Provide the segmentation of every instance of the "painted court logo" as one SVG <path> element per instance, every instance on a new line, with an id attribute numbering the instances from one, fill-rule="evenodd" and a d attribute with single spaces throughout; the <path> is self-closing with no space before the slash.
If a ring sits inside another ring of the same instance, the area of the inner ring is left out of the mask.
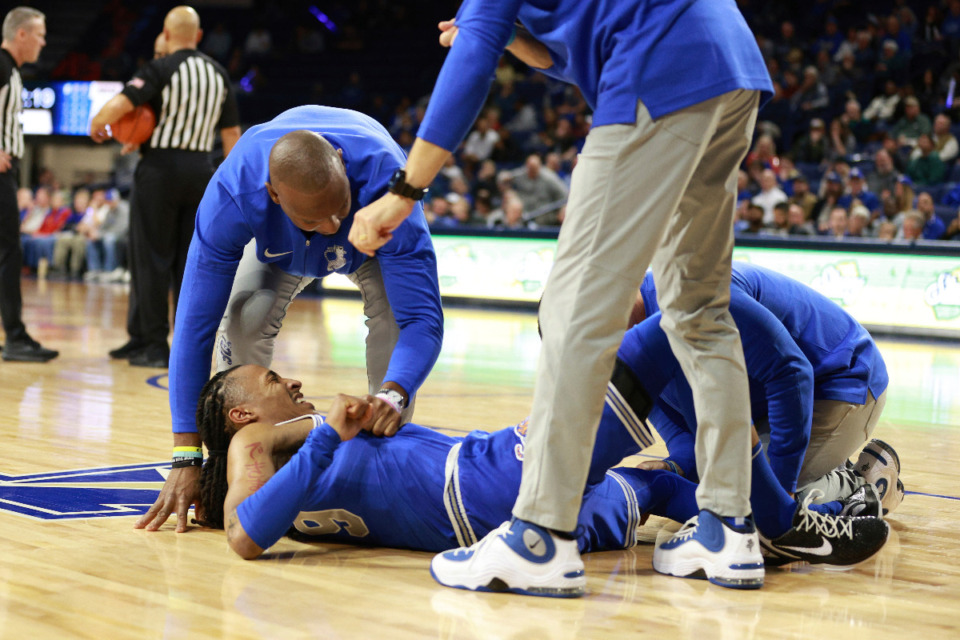
<path id="1" fill-rule="evenodd" d="M 154 502 L 169 472 L 171 462 L 161 462 L 14 476 L 0 473 L 0 510 L 43 520 L 54 520 L 143 515 Z"/>
<path id="2" fill-rule="evenodd" d="M 950 272 L 941 272 L 936 281 L 927 286 L 924 292 L 924 301 L 933 309 L 936 319 L 941 320 L 947 320 L 960 317 L 960 268 Z"/>

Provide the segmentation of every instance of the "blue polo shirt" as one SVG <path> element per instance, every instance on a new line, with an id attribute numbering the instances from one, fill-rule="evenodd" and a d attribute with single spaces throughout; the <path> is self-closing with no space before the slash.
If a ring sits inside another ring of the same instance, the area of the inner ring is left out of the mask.
<path id="1" fill-rule="evenodd" d="M 347 239 L 356 211 L 382 196 L 394 171 L 405 165 L 406 155 L 377 121 L 355 111 L 306 105 L 286 111 L 273 120 L 246 131 L 211 180 L 200 203 L 179 300 L 169 371 L 170 399 L 174 432 L 196 432 L 195 411 L 201 388 L 208 378 L 214 338 L 228 301 L 236 271 L 245 246 L 255 238 L 257 258 L 294 275 L 321 278 L 331 273 L 352 274 L 367 260 Z M 385 378 L 400 385 L 412 396 L 421 385 L 438 357 L 444 330 L 435 254 L 420 203 L 394 232 L 392 240 L 377 252 L 386 294 L 400 331 Z M 352 197 L 351 210 L 336 234 L 330 236 L 299 230 L 270 198 L 263 183 L 269 181 L 269 154 L 275 142 L 285 134 L 303 128 L 320 134 L 342 153 Z"/>
<path id="2" fill-rule="evenodd" d="M 734 0 L 630 0 L 593 2 L 582 0 L 464 0 L 456 17 L 459 33 L 443 65 L 418 136 L 451 151 L 462 141 L 483 105 L 499 59 L 517 19 L 549 50 L 553 65 L 543 72 L 576 85 L 594 112 L 593 126 L 635 123 L 637 102 L 640 98 L 654 119 L 737 89 L 761 90 L 767 99 L 772 93 L 772 84 L 756 42 Z"/>

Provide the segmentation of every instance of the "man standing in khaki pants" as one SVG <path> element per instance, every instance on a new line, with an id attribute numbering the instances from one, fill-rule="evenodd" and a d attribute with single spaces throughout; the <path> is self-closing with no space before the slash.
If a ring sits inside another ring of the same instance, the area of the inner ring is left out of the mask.
<path id="1" fill-rule="evenodd" d="M 673 575 L 707 578 L 725 587 L 758 588 L 763 582 L 763 565 L 748 500 L 750 483 L 750 424 L 747 381 L 739 336 L 728 309 L 737 171 L 751 140 L 761 95 L 773 88 L 755 41 L 733 0 L 631 0 L 614 3 L 592 3 L 579 0 L 465 0 L 455 20 L 441 23 L 441 45 L 451 46 L 405 169 L 397 172 L 387 195 L 357 213 L 349 238 L 360 250 L 373 255 L 412 209 L 410 194 L 429 184 L 478 114 L 504 47 L 531 66 L 577 85 L 594 111 L 593 124 L 574 173 L 556 259 L 539 311 L 543 340 L 519 496 L 511 520 L 470 548 L 435 556 L 430 570 L 440 583 L 459 588 L 569 597 L 583 595 L 587 581 L 573 536 L 603 402 L 624 403 L 606 389 L 639 282 L 651 260 L 659 285 L 663 328 L 693 390 L 699 421 L 696 449 L 700 479 L 698 519 L 655 550 L 654 569 Z M 645 406 L 629 407 L 642 420 Z"/>

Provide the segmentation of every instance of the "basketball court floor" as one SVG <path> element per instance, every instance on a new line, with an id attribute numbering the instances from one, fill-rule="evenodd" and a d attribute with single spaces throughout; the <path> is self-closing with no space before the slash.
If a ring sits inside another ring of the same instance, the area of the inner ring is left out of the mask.
<path id="1" fill-rule="evenodd" d="M 228 550 L 223 532 L 192 527 L 188 534 L 175 534 L 170 523 L 154 534 L 132 529 L 136 516 L 152 504 L 169 464 L 171 442 L 165 372 L 108 360 L 105 352 L 125 342 L 125 286 L 24 281 L 25 319 L 34 337 L 63 354 L 50 364 L 0 363 L 0 638 L 389 638 L 393 639 L 590 638 L 646 637 L 700 640 L 770 638 L 960 638 L 960 346 L 955 342 L 879 341 L 892 379 L 886 409 L 875 435 L 897 447 L 908 496 L 889 520 L 893 532 L 878 556 L 846 571 L 800 564 L 768 570 L 765 588 L 747 593 L 655 574 L 651 568 L 652 542 L 668 521 L 653 518 L 640 531 L 641 544 L 630 550 L 586 555 L 589 595 L 572 601 L 456 591 L 437 586 L 427 571 L 430 553 L 281 541 L 261 560 L 245 562 Z M 491 430 L 517 423 L 529 409 L 539 343 L 533 313 L 447 308 L 444 351 L 418 398 L 416 422 L 458 434 L 477 428 Z M 292 306 L 276 349 L 275 371 L 302 380 L 305 396 L 322 410 L 335 392 L 361 393 L 366 389 L 363 354 L 364 329 L 357 300 L 301 299 Z M 647 454 L 665 454 L 660 443 Z"/>

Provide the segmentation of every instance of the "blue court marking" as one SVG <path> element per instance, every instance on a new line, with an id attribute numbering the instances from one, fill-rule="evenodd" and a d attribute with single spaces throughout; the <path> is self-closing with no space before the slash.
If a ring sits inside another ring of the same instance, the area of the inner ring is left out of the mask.
<path id="1" fill-rule="evenodd" d="M 960 500 L 960 497 L 956 496 L 952 496 L 912 491 L 904 491 L 905 495 L 913 495 L 946 499 L 951 500 Z"/>
<path id="2" fill-rule="evenodd" d="M 168 373 L 164 373 L 152 377 L 147 380 L 147 384 L 155 387 L 165 391 L 169 391 L 166 381 L 168 377 Z M 160 383 L 162 379 L 164 382 Z"/>
<path id="3" fill-rule="evenodd" d="M 0 473 L 0 510 L 36 519 L 54 520 L 139 515 L 144 514 L 155 501 L 172 462 L 168 461 L 22 475 L 8 475 Z M 156 486 L 151 488 L 123 486 L 131 484 Z"/>

